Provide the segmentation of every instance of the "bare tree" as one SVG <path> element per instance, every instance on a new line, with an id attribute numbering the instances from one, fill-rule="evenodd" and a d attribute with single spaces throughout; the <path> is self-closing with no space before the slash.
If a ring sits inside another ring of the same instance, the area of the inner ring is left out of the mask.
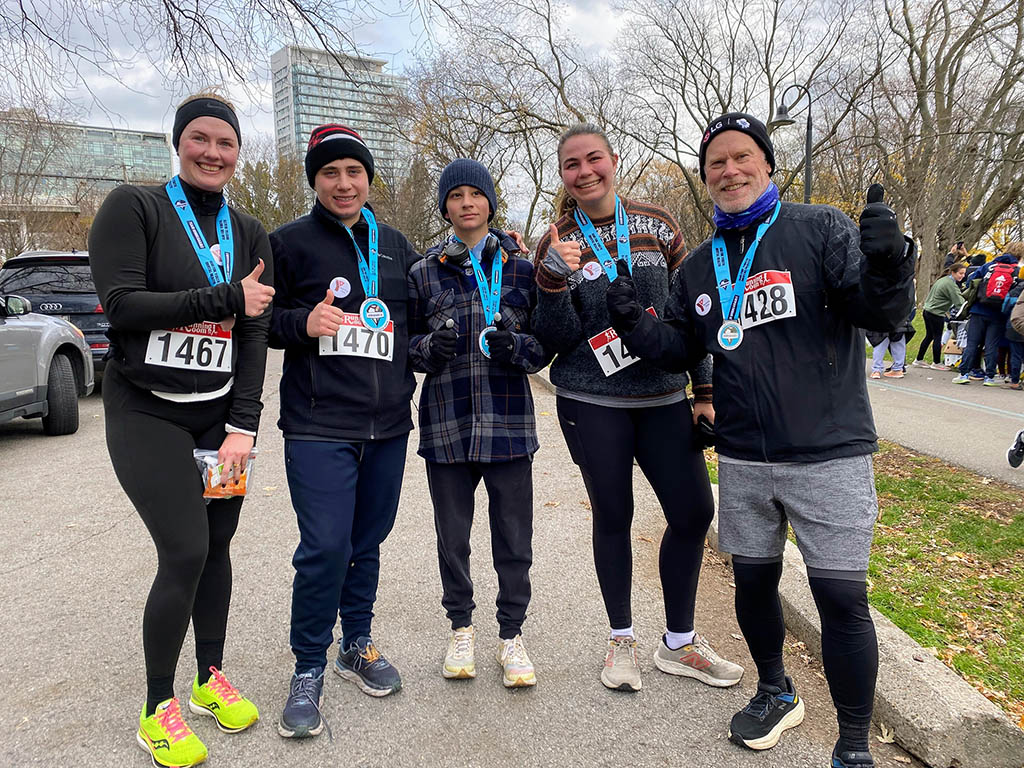
<path id="1" fill-rule="evenodd" d="M 226 195 L 232 206 L 255 217 L 270 231 L 308 212 L 312 198 L 309 189 L 302 160 L 294 154 L 279 154 L 271 137 L 258 134 L 247 138 L 242 148 L 242 156 L 235 174 L 227 186 Z"/>

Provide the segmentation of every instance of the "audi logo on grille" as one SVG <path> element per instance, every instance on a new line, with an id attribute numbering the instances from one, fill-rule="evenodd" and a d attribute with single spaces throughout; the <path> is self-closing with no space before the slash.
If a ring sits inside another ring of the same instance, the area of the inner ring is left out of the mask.
<path id="1" fill-rule="evenodd" d="M 59 311 L 63 308 L 61 303 L 41 303 L 40 306 L 40 310 L 47 312 L 54 312 Z"/>

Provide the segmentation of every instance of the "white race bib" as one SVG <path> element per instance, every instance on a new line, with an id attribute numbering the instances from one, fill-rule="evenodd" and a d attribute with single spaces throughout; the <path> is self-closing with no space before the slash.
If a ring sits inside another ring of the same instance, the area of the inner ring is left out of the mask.
<path id="1" fill-rule="evenodd" d="M 610 376 L 639 361 L 639 359 L 631 354 L 613 328 L 609 328 L 587 340 L 605 376 Z M 645 310 L 656 317 L 656 313 L 653 306 Z"/>
<path id="2" fill-rule="evenodd" d="M 743 329 L 775 321 L 784 318 L 796 316 L 796 306 L 795 295 L 790 272 L 768 270 L 749 277 L 747 281 L 740 321 Z"/>
<path id="3" fill-rule="evenodd" d="M 362 357 L 379 360 L 392 361 L 394 348 L 394 322 L 389 320 L 382 330 L 375 331 L 365 326 L 358 313 L 343 313 L 341 329 L 333 336 L 319 336 L 319 355 L 340 355 Z"/>
<path id="4" fill-rule="evenodd" d="M 146 364 L 197 371 L 232 373 L 232 332 L 224 330 L 218 322 L 202 322 L 178 328 L 151 331 L 147 347 L 145 360 Z"/>

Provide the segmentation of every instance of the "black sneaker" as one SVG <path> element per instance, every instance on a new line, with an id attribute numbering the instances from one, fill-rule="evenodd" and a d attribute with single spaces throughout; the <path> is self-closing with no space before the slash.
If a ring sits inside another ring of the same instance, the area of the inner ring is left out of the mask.
<path id="1" fill-rule="evenodd" d="M 1016 468 L 1020 466 L 1024 460 L 1024 429 L 1016 434 L 1017 435 L 1013 443 L 1007 452 L 1007 461 L 1011 467 Z"/>
<path id="2" fill-rule="evenodd" d="M 353 682 L 366 694 L 377 697 L 382 697 L 401 690 L 401 679 L 399 673 L 376 648 L 371 638 L 365 636 L 357 638 L 344 653 L 339 647 L 339 653 L 334 665 L 334 671 L 344 678 Z"/>
<path id="3" fill-rule="evenodd" d="M 322 715 L 324 667 L 318 667 L 292 675 L 289 693 L 278 726 L 279 735 L 288 738 L 300 738 L 316 736 L 327 726 L 330 736 L 330 729 Z"/>
<path id="4" fill-rule="evenodd" d="M 830 768 L 875 768 L 875 764 L 869 751 L 849 751 L 839 752 L 839 742 L 834 746 Z"/>
<path id="5" fill-rule="evenodd" d="M 797 695 L 791 679 L 786 676 L 786 690 L 759 682 L 757 693 L 742 710 L 733 716 L 730 726 L 729 739 L 739 745 L 756 750 L 764 750 L 776 746 L 783 731 L 801 724 L 804 717 L 804 703 Z"/>

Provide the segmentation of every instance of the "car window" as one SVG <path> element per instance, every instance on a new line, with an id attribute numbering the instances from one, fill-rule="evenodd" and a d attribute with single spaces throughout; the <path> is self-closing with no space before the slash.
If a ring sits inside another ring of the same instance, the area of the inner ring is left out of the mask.
<path id="1" fill-rule="evenodd" d="M 27 293 L 95 293 L 95 288 L 88 264 L 62 264 L 58 263 L 44 264 L 36 264 L 19 267 L 5 266 L 0 272 L 0 292 L 8 294 Z"/>

